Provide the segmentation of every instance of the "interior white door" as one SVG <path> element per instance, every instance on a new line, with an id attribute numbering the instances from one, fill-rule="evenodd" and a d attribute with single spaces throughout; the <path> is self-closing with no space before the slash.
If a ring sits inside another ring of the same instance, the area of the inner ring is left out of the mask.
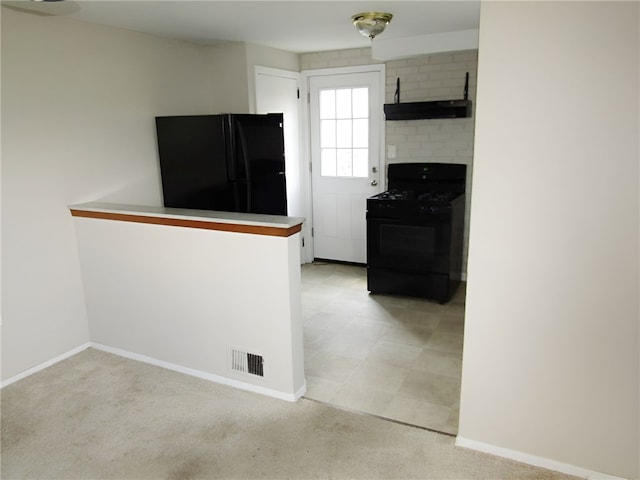
<path id="1" fill-rule="evenodd" d="M 300 73 L 260 66 L 255 66 L 255 98 L 256 106 L 255 113 L 283 113 L 284 120 L 285 170 L 287 185 L 287 197 L 288 215 L 295 217 L 305 217 L 303 188 L 304 180 L 301 166 L 300 141 Z M 311 236 L 310 231 L 311 227 L 304 222 L 302 231 L 301 256 L 303 260 L 311 255 L 306 253 L 307 245 L 303 240 Z"/>
<path id="2" fill-rule="evenodd" d="M 384 70 L 382 66 L 373 66 L 372 71 L 349 72 L 309 76 L 313 209 L 314 258 L 361 263 L 366 263 L 366 198 L 381 191 L 380 178 L 381 153 L 384 145 L 383 118 L 383 100 Z"/>
<path id="3" fill-rule="evenodd" d="M 284 117 L 284 140 L 285 172 L 287 179 L 287 210 L 290 217 L 308 217 L 309 199 L 307 170 L 302 169 L 303 157 L 300 147 L 301 104 L 300 95 L 300 73 L 266 67 L 258 66 L 255 69 L 256 113 L 282 113 Z M 311 242 L 305 240 L 311 238 L 311 222 L 303 222 L 302 227 L 300 249 L 300 257 L 303 263 L 311 262 L 313 258 Z"/>

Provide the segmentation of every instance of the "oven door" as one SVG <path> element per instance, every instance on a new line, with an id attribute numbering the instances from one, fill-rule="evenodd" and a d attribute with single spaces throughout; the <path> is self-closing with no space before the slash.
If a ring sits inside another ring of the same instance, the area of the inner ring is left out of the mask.
<path id="1" fill-rule="evenodd" d="M 369 218 L 367 222 L 367 288 L 372 293 L 381 293 L 407 295 L 436 300 L 442 303 L 448 301 L 455 286 L 450 274 L 451 265 L 450 258 L 451 229 L 448 215 L 430 215 L 409 219 L 393 219 Z"/>
<path id="2" fill-rule="evenodd" d="M 450 267 L 451 228 L 450 214 L 433 214 L 405 219 L 367 218 L 367 266 L 376 267 L 408 272 L 449 274 Z"/>

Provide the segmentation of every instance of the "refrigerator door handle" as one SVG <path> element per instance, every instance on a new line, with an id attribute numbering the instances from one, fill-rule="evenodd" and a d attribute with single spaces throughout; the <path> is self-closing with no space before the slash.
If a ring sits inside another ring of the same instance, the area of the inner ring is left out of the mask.
<path id="1" fill-rule="evenodd" d="M 240 145 L 240 149 L 242 156 L 242 160 L 244 164 L 246 175 L 246 187 L 247 211 L 251 212 L 251 172 L 248 157 L 247 149 L 244 132 L 241 123 L 236 123 Z"/>

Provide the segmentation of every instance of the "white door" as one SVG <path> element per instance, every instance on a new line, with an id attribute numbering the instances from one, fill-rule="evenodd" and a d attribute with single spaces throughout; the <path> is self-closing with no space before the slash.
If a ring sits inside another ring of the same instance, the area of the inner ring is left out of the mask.
<path id="1" fill-rule="evenodd" d="M 256 106 L 255 113 L 283 113 L 284 119 L 285 169 L 287 185 L 287 197 L 288 215 L 295 217 L 305 217 L 304 201 L 302 192 L 304 179 L 302 174 L 300 150 L 300 104 L 299 93 L 300 73 L 259 66 L 255 66 L 255 98 Z M 311 226 L 304 223 L 301 238 L 309 238 Z M 303 239 L 301 254 L 302 259 L 306 258 L 305 251 L 307 247 Z"/>
<path id="2" fill-rule="evenodd" d="M 381 154 L 384 150 L 383 107 L 384 66 L 369 66 L 370 70 L 351 73 L 340 68 L 340 73 L 328 75 L 313 75 L 309 77 L 313 208 L 314 258 L 361 263 L 366 263 L 366 198 L 381 191 Z"/>

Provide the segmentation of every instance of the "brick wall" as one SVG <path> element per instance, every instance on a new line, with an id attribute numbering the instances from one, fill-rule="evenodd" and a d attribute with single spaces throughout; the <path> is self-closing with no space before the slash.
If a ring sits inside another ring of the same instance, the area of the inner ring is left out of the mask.
<path id="1" fill-rule="evenodd" d="M 400 101 L 405 102 L 456 99 L 463 98 L 465 73 L 469 71 L 469 98 L 474 100 L 476 89 L 477 52 L 436 54 L 386 62 L 386 83 L 385 98 L 388 103 L 393 103 L 396 86 L 396 79 L 400 78 Z M 386 122 L 386 144 L 397 145 L 397 158 L 388 160 L 390 162 L 416 162 L 421 161 L 472 164 L 474 127 L 474 116 L 470 118 L 454 119 L 439 119 Z"/>
<path id="2" fill-rule="evenodd" d="M 357 49 L 352 49 L 332 51 L 308 53 L 300 55 L 300 62 L 302 71 L 306 70 L 355 66 L 374 64 L 378 64 L 381 62 L 371 59 L 371 48 L 359 48 Z"/>

